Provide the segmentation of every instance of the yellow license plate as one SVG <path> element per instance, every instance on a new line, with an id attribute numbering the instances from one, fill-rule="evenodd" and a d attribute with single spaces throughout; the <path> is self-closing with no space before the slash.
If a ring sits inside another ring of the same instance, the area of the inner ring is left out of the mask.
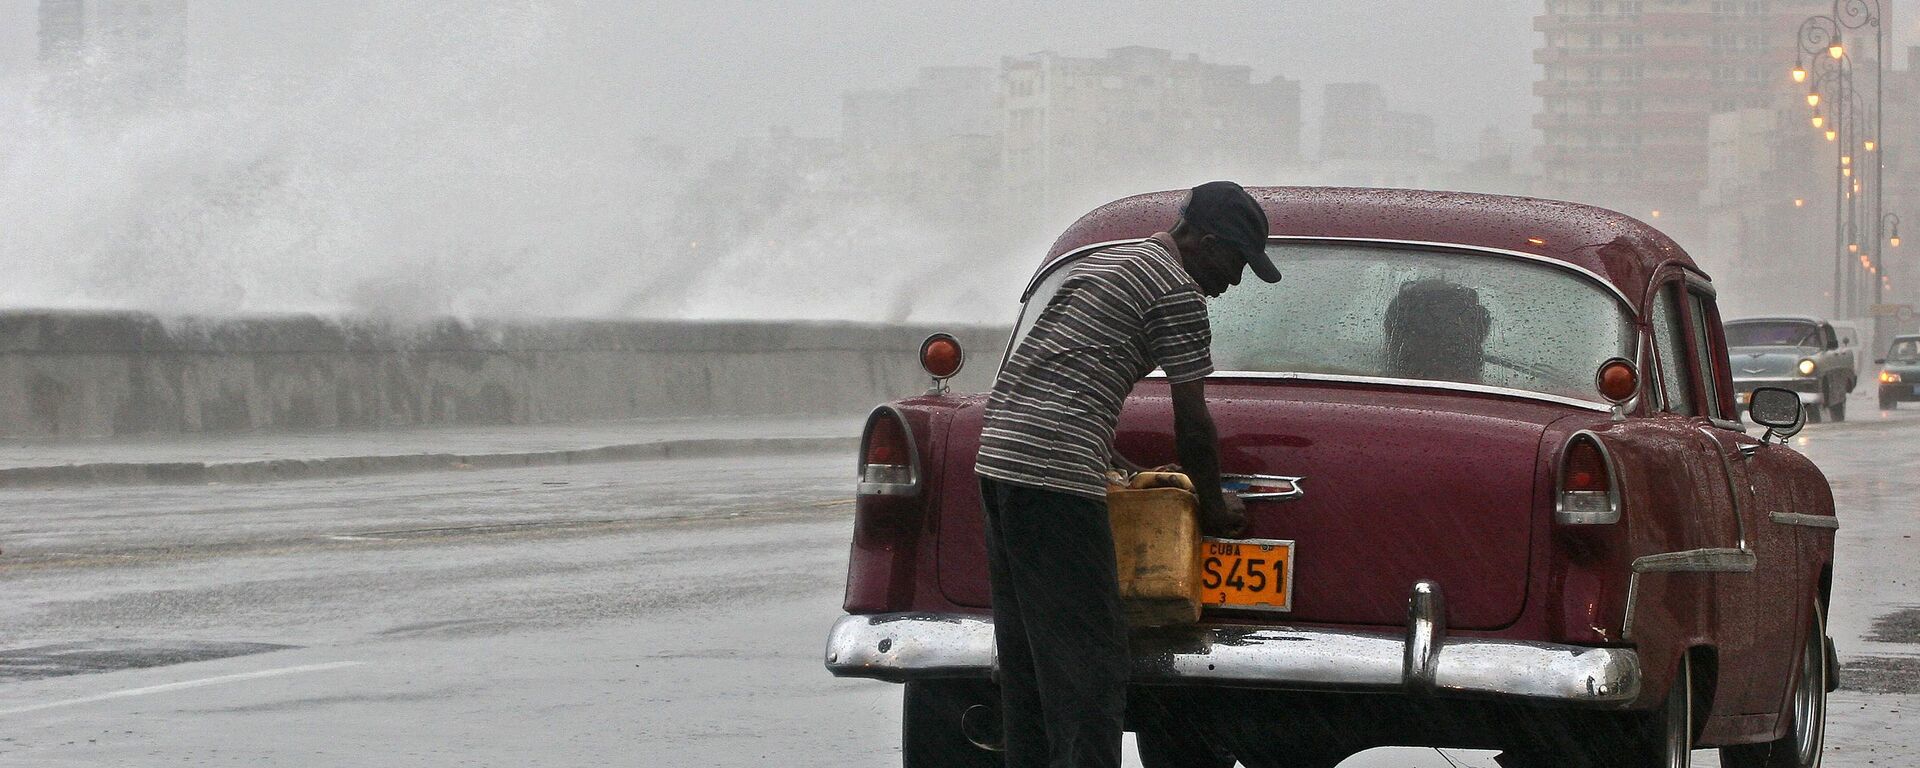
<path id="1" fill-rule="evenodd" d="M 1201 578 L 1201 602 L 1204 608 L 1283 612 L 1290 611 L 1293 583 L 1294 542 L 1284 540 L 1203 538 L 1200 545 Z"/>

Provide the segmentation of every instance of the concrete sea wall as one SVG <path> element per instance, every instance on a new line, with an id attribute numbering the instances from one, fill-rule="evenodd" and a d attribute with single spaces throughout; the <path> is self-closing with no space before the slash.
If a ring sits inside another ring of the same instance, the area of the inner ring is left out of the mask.
<path id="1" fill-rule="evenodd" d="M 930 382 L 914 358 L 921 340 L 934 330 L 956 334 L 968 353 L 968 364 L 952 386 L 960 392 L 987 388 L 1009 332 L 1006 327 L 945 327 L 796 322 L 569 321 L 398 324 L 392 322 L 295 316 L 165 319 L 132 313 L 0 312 L 0 437 L 64 437 L 443 424 L 509 424 L 648 417 L 862 412 L 880 402 L 925 391 Z"/>

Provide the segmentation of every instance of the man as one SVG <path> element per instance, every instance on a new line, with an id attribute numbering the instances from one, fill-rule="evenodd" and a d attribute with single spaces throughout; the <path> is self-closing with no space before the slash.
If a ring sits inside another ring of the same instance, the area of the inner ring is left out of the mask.
<path id="1" fill-rule="evenodd" d="M 983 498 L 1003 709 L 1006 766 L 1119 766 L 1128 658 L 1104 480 L 1121 406 L 1135 383 L 1156 367 L 1164 371 L 1171 386 L 1178 458 L 1198 489 L 1202 528 L 1210 535 L 1236 535 L 1244 526 L 1244 505 L 1220 491 L 1216 430 L 1204 401 L 1203 378 L 1213 371 L 1205 300 L 1237 285 L 1246 266 L 1269 284 L 1281 278 L 1265 251 L 1269 223 L 1258 203 L 1236 183 L 1220 181 L 1194 187 L 1175 226 L 1141 243 L 1110 247 L 1079 259 L 1001 370 L 986 408 L 977 466 Z"/>

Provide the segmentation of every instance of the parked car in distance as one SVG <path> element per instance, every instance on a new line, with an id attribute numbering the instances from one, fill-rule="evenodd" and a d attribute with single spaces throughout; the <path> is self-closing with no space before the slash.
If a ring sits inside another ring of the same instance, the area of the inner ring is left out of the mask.
<path id="1" fill-rule="evenodd" d="M 1899 402 L 1910 402 L 1920 400 L 1920 335 L 1903 335 L 1894 337 L 1885 358 L 1875 360 L 1876 364 L 1883 366 L 1878 375 L 1878 400 L 1880 408 L 1884 410 L 1896 409 Z"/>
<path id="2" fill-rule="evenodd" d="M 1752 392 L 1752 416 L 1769 430 L 1755 435 L 1740 423 L 1713 285 L 1674 241 L 1641 221 L 1599 208 L 1539 199 L 1410 190 L 1250 187 L 1272 222 L 1268 250 L 1287 277 L 1280 284 L 1246 283 L 1209 303 L 1215 373 L 1205 382 L 1227 476 L 1244 480 L 1250 546 L 1210 540 L 1207 558 L 1267 557 L 1285 547 L 1287 577 L 1203 596 L 1200 622 L 1133 633 L 1129 720 L 1148 768 L 1189 763 L 1199 743 L 1225 747 L 1244 766 L 1330 768 L 1352 753 L 1382 745 L 1501 749 L 1505 766 L 1685 766 L 1692 748 L 1717 747 L 1729 768 L 1817 766 L 1835 661 L 1825 630 L 1837 521 L 1828 481 L 1808 459 L 1781 442 L 1805 418 L 1800 395 L 1771 387 Z M 831 674 L 903 683 L 905 766 L 998 766 L 994 641 L 975 459 L 986 395 L 950 393 L 937 384 L 962 358 L 953 339 L 934 336 L 921 349 L 934 389 L 874 409 L 862 439 L 846 598 L 824 653 Z M 1081 257 L 1112 244 L 1138 241 L 1176 221 L 1185 194 L 1167 191 L 1112 201 L 1081 218 L 1052 246 L 1024 290 L 1011 350 Z M 1150 376 L 1129 396 L 1117 430 L 1116 451 L 1145 467 L 1175 460 L 1170 386 Z"/>
<path id="3" fill-rule="evenodd" d="M 1816 317 L 1750 317 L 1726 321 L 1725 330 L 1737 402 L 1744 407 L 1752 390 L 1760 386 L 1773 386 L 1796 391 L 1807 408 L 1807 420 L 1814 423 L 1827 416 L 1838 422 L 1845 419 L 1847 395 L 1859 381 L 1854 343 L 1844 343 L 1834 324 Z"/>

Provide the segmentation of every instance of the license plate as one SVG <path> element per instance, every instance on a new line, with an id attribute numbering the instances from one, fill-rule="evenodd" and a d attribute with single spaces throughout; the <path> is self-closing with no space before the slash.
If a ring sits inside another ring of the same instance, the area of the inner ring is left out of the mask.
<path id="1" fill-rule="evenodd" d="M 1285 540 L 1204 538 L 1200 544 L 1201 576 L 1201 602 L 1204 608 L 1282 612 L 1290 611 L 1293 581 L 1294 542 Z"/>

